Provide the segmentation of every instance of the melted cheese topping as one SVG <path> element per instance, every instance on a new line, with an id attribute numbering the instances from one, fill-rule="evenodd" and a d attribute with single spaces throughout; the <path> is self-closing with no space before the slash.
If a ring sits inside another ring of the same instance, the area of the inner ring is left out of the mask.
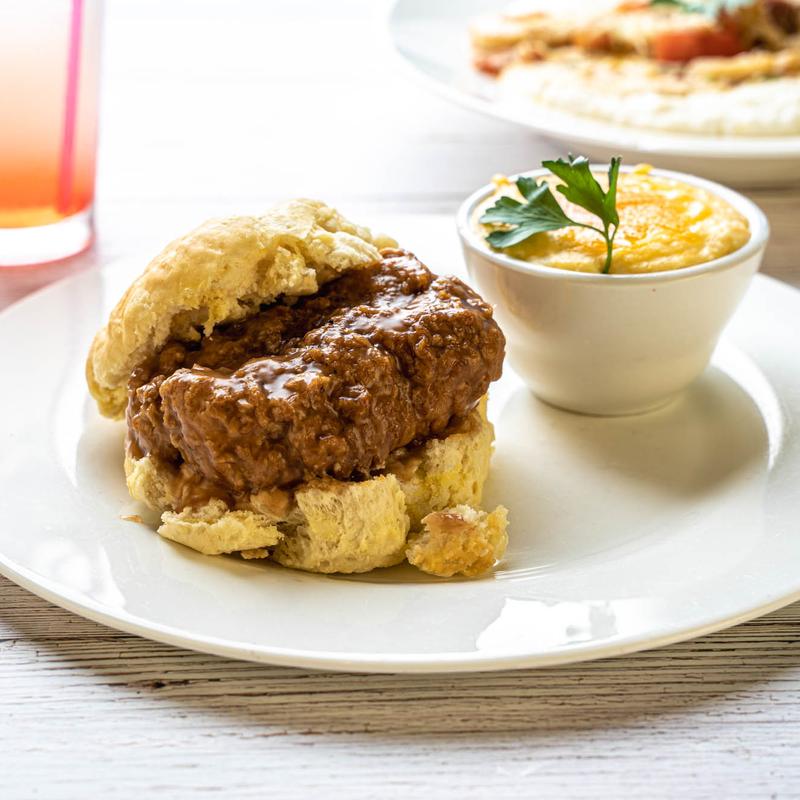
<path id="1" fill-rule="evenodd" d="M 721 198 L 699 187 L 650 174 L 650 168 L 642 165 L 632 172 L 619 174 L 617 201 L 620 224 L 614 243 L 611 274 L 635 274 L 674 270 L 702 264 L 738 250 L 750 239 L 748 219 Z M 536 234 L 515 246 L 498 251 L 514 258 L 555 268 L 586 272 L 602 272 L 606 251 L 605 239 L 598 233 L 579 226 Z M 505 178 L 495 178 L 496 192 L 476 209 L 472 225 L 482 240 L 493 228 L 478 223 L 481 215 L 503 194 L 522 200 L 515 186 Z M 571 219 L 600 227 L 599 220 L 588 212 L 567 202 L 555 189 L 553 193 Z M 547 180 L 555 187 L 559 182 L 554 176 Z M 598 175 L 598 179 L 603 185 L 605 176 Z"/>

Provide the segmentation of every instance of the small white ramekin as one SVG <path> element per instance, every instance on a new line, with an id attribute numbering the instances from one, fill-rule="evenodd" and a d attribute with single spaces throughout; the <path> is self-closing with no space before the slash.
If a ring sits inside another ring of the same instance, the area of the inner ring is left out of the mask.
<path id="1" fill-rule="evenodd" d="M 656 169 L 652 173 L 706 189 L 722 198 L 748 218 L 752 237 L 742 248 L 726 256 L 694 267 L 640 275 L 580 273 L 526 262 L 490 250 L 472 226 L 473 210 L 495 190 L 489 184 L 465 199 L 456 218 L 470 279 L 484 298 L 495 306 L 495 316 L 507 338 L 509 363 L 539 398 L 553 405 L 582 413 L 601 415 L 637 414 L 661 406 L 686 387 L 705 369 L 720 336 L 761 263 L 769 235 L 769 226 L 763 211 L 741 194 L 715 183 L 686 174 Z M 547 170 L 535 170 L 523 174 L 540 178 Z M 592 169 L 608 169 L 600 164 Z"/>

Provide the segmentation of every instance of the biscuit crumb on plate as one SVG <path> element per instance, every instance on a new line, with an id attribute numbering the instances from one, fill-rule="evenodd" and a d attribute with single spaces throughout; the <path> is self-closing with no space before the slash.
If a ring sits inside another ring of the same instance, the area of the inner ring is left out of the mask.
<path id="1" fill-rule="evenodd" d="M 253 548 L 255 549 L 244 550 L 240 551 L 240 556 L 246 560 L 263 559 L 269 558 L 269 550 L 266 548 Z"/>
<path id="2" fill-rule="evenodd" d="M 451 577 L 457 574 L 472 577 L 487 571 L 505 552 L 508 543 L 507 528 L 507 509 L 500 505 L 490 513 L 474 509 L 464 504 L 443 510 L 430 513 L 422 521 L 423 529 L 409 536 L 406 557 L 411 564 L 428 573 L 442 577 Z"/>

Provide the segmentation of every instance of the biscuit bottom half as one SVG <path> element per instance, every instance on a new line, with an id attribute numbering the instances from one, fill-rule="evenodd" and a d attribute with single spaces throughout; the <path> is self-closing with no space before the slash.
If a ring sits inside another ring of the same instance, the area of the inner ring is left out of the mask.
<path id="1" fill-rule="evenodd" d="M 134 459 L 129 451 L 124 465 L 131 497 L 162 513 L 159 535 L 209 555 L 236 553 L 247 559 L 271 559 L 283 565 L 318 573 L 359 573 L 408 561 L 427 573 L 444 577 L 456 575 L 473 576 L 489 570 L 504 554 L 507 544 L 507 511 L 500 505 L 491 514 L 478 509 L 490 462 L 494 431 L 486 416 L 486 397 L 457 430 L 442 438 L 431 439 L 416 448 L 401 448 L 392 453 L 385 469 L 363 481 L 340 481 L 328 478 L 302 483 L 293 493 L 261 491 L 232 507 L 222 499 L 210 499 L 201 507 L 176 511 L 177 495 L 172 489 L 176 478 L 173 468 L 146 456 Z"/>

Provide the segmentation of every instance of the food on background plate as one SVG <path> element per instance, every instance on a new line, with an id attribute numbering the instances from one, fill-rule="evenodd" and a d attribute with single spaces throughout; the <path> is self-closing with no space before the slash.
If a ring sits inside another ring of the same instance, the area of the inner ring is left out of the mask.
<path id="1" fill-rule="evenodd" d="M 499 14 L 471 20 L 470 31 L 475 67 L 498 78 L 499 101 L 521 107 L 531 103 L 616 123 L 645 128 L 697 134 L 772 136 L 800 134 L 800 0 L 630 0 L 620 3 L 568 3 L 564 9 L 544 10 L 542 3 L 518 3 Z"/>
<path id="2" fill-rule="evenodd" d="M 408 560 L 436 575 L 472 575 L 489 569 L 506 549 L 505 510 L 477 511 L 489 466 L 494 431 L 485 414 L 488 385 L 501 376 L 505 340 L 487 304 L 459 279 L 435 276 L 412 254 L 350 222 L 322 203 L 299 199 L 260 216 L 213 220 L 167 246 L 132 284 L 94 340 L 87 361 L 87 381 L 103 415 L 127 419 L 125 470 L 131 495 L 161 513 L 160 535 L 208 554 L 239 552 L 244 558 L 270 558 L 284 565 L 317 572 L 362 572 Z"/>
<path id="3" fill-rule="evenodd" d="M 620 174 L 620 158 L 613 159 L 606 175 L 593 173 L 586 157 L 543 161 L 542 165 L 551 172 L 540 180 L 522 175 L 513 181 L 501 176 L 494 178 L 495 191 L 477 206 L 471 219 L 474 228 L 490 247 L 516 259 L 558 269 L 615 274 L 642 274 L 680 269 L 703 264 L 738 250 L 751 238 L 747 219 L 727 202 L 707 189 L 654 173 L 647 164 Z"/>

